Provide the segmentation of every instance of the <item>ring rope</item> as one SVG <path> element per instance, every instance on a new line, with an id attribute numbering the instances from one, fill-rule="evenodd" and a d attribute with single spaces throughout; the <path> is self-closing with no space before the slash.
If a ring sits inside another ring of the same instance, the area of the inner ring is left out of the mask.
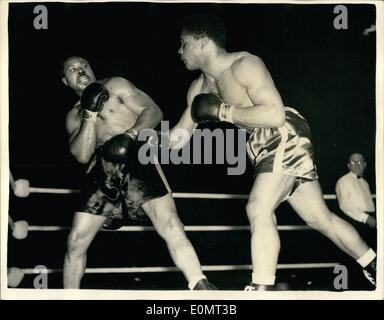
<path id="1" fill-rule="evenodd" d="M 110 268 L 87 268 L 84 273 L 144 273 L 167 272 L 179 272 L 180 270 L 176 267 L 114 267 Z M 207 193 L 181 193 L 173 193 L 173 198 L 206 199 L 248 199 L 249 195 L 239 194 Z M 278 264 L 276 269 L 297 269 L 320 268 L 332 268 L 339 264 L 331 261 L 331 263 L 310 263 L 288 264 Z M 185 226 L 185 231 L 222 231 L 245 230 L 250 230 L 250 226 Z M 78 194 L 81 190 L 74 189 L 52 188 L 30 187 L 30 193 L 62 194 Z M 243 270 L 252 270 L 252 265 L 211 265 L 202 267 L 202 271 L 220 271 Z M 156 229 L 152 226 L 125 226 L 117 230 L 100 230 L 109 232 L 112 231 L 129 232 L 142 231 L 153 231 Z M 28 231 L 52 231 L 69 230 L 71 227 L 53 226 L 29 226 Z M 278 230 L 290 231 L 303 230 L 312 230 L 307 226 L 300 226 L 287 225 L 283 226 L 278 226 Z M 23 268 L 24 274 L 35 274 L 42 273 L 42 269 Z M 43 272 L 50 273 L 60 273 L 63 269 L 48 269 Z M 336 199 L 336 195 L 331 194 L 329 195 L 324 195 L 324 199 Z M 374 199 L 377 196 L 373 195 Z"/>
<path id="2" fill-rule="evenodd" d="M 177 192 L 172 193 L 174 198 L 180 198 L 203 199 L 248 199 L 249 195 L 243 194 L 235 194 L 213 193 L 197 193 Z M 51 188 L 34 187 L 30 187 L 30 192 L 33 193 L 61 194 L 75 194 L 80 193 L 80 190 L 76 189 Z M 335 194 L 324 194 L 324 200 L 330 200 L 337 199 Z M 376 198 L 376 195 L 371 195 L 375 198 Z"/>
<path id="3" fill-rule="evenodd" d="M 172 197 L 177 198 L 202 199 L 248 199 L 248 195 L 242 194 L 207 193 L 195 193 L 175 192 Z M 250 226 L 185 226 L 184 230 L 193 232 L 198 231 L 233 231 L 250 230 Z M 76 189 L 48 188 L 34 187 L 30 187 L 30 193 L 71 194 L 75 194 L 80 193 L 80 190 Z M 101 229 L 101 231 L 117 231 L 124 232 L 128 231 L 132 232 L 143 231 L 155 231 L 154 227 L 150 226 L 125 226 L 117 230 L 107 230 Z M 58 231 L 71 229 L 69 227 L 53 226 L 29 226 L 28 231 Z M 278 230 L 287 231 L 307 230 L 311 230 L 312 228 L 302 225 L 304 226 L 285 225 L 287 226 L 278 226 Z M 336 195 L 332 194 L 325 194 L 323 199 L 336 199 Z"/>
<path id="4" fill-rule="evenodd" d="M 250 226 L 231 226 L 221 225 L 199 226 L 185 226 L 183 230 L 190 232 L 215 231 L 244 231 L 250 230 Z M 114 232 L 127 232 L 150 231 L 155 231 L 155 228 L 152 226 L 124 226 L 117 230 L 106 230 L 102 229 L 99 231 Z M 66 226 L 28 226 L 28 231 L 55 231 L 70 230 L 70 227 Z M 309 230 L 313 230 L 309 226 L 303 225 L 282 225 L 277 227 L 278 230 L 285 231 Z"/>
<path id="5" fill-rule="evenodd" d="M 181 270 L 176 267 L 112 267 L 108 268 L 87 268 L 84 272 L 89 274 L 92 273 L 153 273 L 174 272 L 178 272 Z M 277 269 L 303 269 L 326 268 L 333 268 L 339 264 L 335 262 L 331 262 L 327 263 L 302 263 L 280 264 L 277 265 Z M 201 267 L 203 271 L 223 271 L 246 270 L 252 270 L 252 265 L 206 265 Z M 21 270 L 23 270 L 25 274 L 57 273 L 61 273 L 63 269 L 45 269 L 47 270 L 36 268 L 37 269 L 30 268 L 26 268 Z"/>

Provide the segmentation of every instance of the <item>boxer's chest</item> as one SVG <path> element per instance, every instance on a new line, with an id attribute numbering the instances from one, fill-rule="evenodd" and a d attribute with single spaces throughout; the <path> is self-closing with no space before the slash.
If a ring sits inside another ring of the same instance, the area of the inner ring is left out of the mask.
<path id="1" fill-rule="evenodd" d="M 111 95 L 109 99 L 104 103 L 102 111 L 99 113 L 98 118 L 96 125 L 96 134 L 99 141 L 104 141 L 115 135 L 123 132 L 132 127 L 135 123 L 138 116 L 129 109 L 117 96 Z"/>
<path id="2" fill-rule="evenodd" d="M 244 86 L 240 85 L 238 81 L 234 77 L 232 73 L 231 68 L 225 70 L 216 81 L 219 94 L 226 103 L 236 106 L 249 106 L 253 104 L 249 97 L 246 89 Z"/>
<path id="3" fill-rule="evenodd" d="M 253 104 L 249 97 L 245 88 L 239 84 L 237 80 L 234 78 L 230 68 L 223 71 L 223 72 L 217 80 L 212 78 L 205 81 L 202 92 L 208 92 L 217 93 L 224 101 L 226 103 L 237 106 L 249 106 Z"/>

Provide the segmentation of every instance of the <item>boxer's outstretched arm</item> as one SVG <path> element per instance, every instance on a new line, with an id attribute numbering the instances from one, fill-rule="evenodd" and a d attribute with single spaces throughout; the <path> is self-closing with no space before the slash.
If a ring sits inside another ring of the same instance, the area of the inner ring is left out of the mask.
<path id="1" fill-rule="evenodd" d="M 113 86 L 113 91 L 123 102 L 131 111 L 138 115 L 135 125 L 130 129 L 132 129 L 138 132 L 141 130 L 149 128 L 155 128 L 159 124 L 162 119 L 163 115 L 161 110 L 153 100 L 145 93 L 133 85 L 132 83 L 125 79 L 120 77 L 115 77 L 110 80 L 109 85 Z"/>
<path id="2" fill-rule="evenodd" d="M 246 88 L 248 95 L 253 103 L 253 106 L 238 107 L 234 106 L 232 116 L 233 123 L 249 127 L 279 127 L 283 125 L 285 121 L 285 114 L 283 102 L 277 90 L 269 73 L 261 59 L 254 57 L 244 57 L 235 62 L 232 68 L 233 75 L 240 84 Z"/>
<path id="3" fill-rule="evenodd" d="M 94 119 L 85 119 L 81 120 L 80 115 L 80 111 L 78 107 L 74 107 L 68 114 L 66 120 L 66 127 L 70 137 L 69 139 L 70 151 L 75 158 L 81 163 L 87 163 L 94 152 L 96 145 L 96 132 L 95 128 L 96 122 Z"/>
<path id="4" fill-rule="evenodd" d="M 191 116 L 191 107 L 193 100 L 196 95 L 200 93 L 201 83 L 201 79 L 199 78 L 192 83 L 188 91 L 187 96 L 187 108 L 186 108 L 177 124 L 169 131 L 169 148 L 176 150 L 181 148 L 188 142 L 192 135 L 194 130 L 198 125 L 198 124 L 194 122 Z"/>

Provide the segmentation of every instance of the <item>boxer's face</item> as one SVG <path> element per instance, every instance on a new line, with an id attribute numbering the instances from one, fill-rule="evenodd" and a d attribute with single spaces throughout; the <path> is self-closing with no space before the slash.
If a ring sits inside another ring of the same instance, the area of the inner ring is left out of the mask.
<path id="1" fill-rule="evenodd" d="M 202 64 L 203 56 L 203 50 L 202 39 L 197 39 L 192 35 L 182 32 L 180 39 L 181 43 L 180 47 L 178 51 L 183 62 L 188 70 L 194 70 L 199 69 Z"/>
<path id="2" fill-rule="evenodd" d="M 358 176 L 363 176 L 365 168 L 366 168 L 366 163 L 364 157 L 360 154 L 352 154 L 350 157 L 348 165 L 348 167 L 350 170 L 350 171 L 354 173 Z"/>
<path id="3" fill-rule="evenodd" d="M 88 62 L 84 59 L 80 57 L 72 57 L 68 59 L 63 63 L 64 73 L 63 82 L 71 88 L 77 92 L 81 92 L 86 86 L 92 82 L 96 81 L 95 76 Z"/>

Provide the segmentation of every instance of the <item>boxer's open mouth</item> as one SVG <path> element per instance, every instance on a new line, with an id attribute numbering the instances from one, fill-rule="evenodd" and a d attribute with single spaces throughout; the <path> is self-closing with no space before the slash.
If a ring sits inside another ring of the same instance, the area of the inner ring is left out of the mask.
<path id="1" fill-rule="evenodd" d="M 89 76 L 85 75 L 83 75 L 78 78 L 78 82 L 81 84 L 88 84 L 90 81 L 91 80 Z"/>

